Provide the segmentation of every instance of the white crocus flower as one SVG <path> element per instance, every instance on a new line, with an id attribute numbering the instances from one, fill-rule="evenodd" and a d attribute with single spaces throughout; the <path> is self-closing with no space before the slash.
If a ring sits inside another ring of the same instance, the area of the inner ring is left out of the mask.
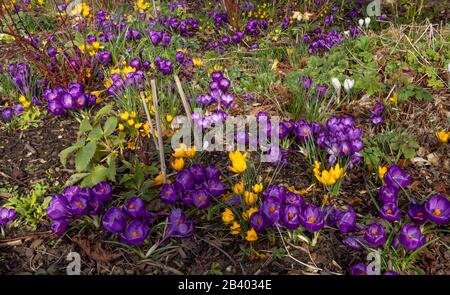
<path id="1" fill-rule="evenodd" d="M 359 21 L 358 22 L 360 27 L 362 27 L 364 24 L 364 20 L 363 19 L 359 19 Z"/>
<path id="2" fill-rule="evenodd" d="M 343 83 L 344 87 L 344 88 L 347 93 L 349 93 L 352 88 L 354 87 L 355 81 L 352 79 L 345 79 L 344 84 Z"/>
<path id="3" fill-rule="evenodd" d="M 367 29 L 371 21 L 370 17 L 366 17 L 364 21 L 364 23 L 366 27 Z"/>
<path id="4" fill-rule="evenodd" d="M 341 84 L 339 80 L 337 78 L 333 77 L 331 80 L 331 82 L 336 91 L 339 97 L 341 89 Z"/>

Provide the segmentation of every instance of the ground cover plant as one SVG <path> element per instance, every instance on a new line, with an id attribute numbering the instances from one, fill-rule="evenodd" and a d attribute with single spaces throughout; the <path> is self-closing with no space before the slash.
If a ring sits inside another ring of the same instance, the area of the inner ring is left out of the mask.
<path id="1" fill-rule="evenodd" d="M 81 254 L 81 274 L 404 274 L 450 274 L 450 156 L 450 40 L 449 9 L 445 1 L 345 1 L 341 0 L 269 1 L 176 1 L 0 0 L 0 274 L 66 274 L 68 253 Z"/>

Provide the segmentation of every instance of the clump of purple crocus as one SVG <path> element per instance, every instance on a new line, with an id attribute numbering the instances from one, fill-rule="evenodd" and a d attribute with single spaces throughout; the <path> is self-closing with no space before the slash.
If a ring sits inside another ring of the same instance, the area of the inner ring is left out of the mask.
<path id="1" fill-rule="evenodd" d="M 170 184 L 163 184 L 161 191 L 161 201 L 168 205 L 173 205 L 178 202 L 180 202 L 186 206 L 193 206 L 199 209 L 203 209 L 208 207 L 213 199 L 222 195 L 226 191 L 226 187 L 219 178 L 220 173 L 211 172 L 219 170 L 214 166 L 205 167 L 200 163 L 193 164 L 187 169 L 182 170 L 177 173 L 174 183 Z"/>
<path id="2" fill-rule="evenodd" d="M 290 230 L 295 230 L 301 227 L 310 232 L 316 232 L 322 229 L 325 225 L 324 212 L 319 208 L 312 204 L 306 204 L 303 196 L 285 190 L 284 187 L 273 184 L 263 191 L 262 195 L 263 201 L 258 212 L 253 214 L 250 222 L 255 229 L 259 232 L 263 231 L 267 227 L 275 226 L 278 224 Z"/>
<path id="3" fill-rule="evenodd" d="M 83 107 L 94 105 L 96 101 L 96 96 L 90 94 L 85 92 L 85 86 L 80 83 L 71 83 L 67 88 L 59 86 L 58 87 L 50 88 L 45 89 L 42 95 L 47 102 L 47 108 L 52 114 L 56 116 L 60 116 L 64 115 L 68 111 L 75 110 L 85 108 Z"/>
<path id="4" fill-rule="evenodd" d="M 154 63 L 156 67 L 163 75 L 167 75 L 171 73 L 173 69 L 173 64 L 171 60 L 160 58 L 162 57 L 158 56 L 154 58 Z"/>
<path id="5" fill-rule="evenodd" d="M 229 92 L 231 85 L 231 83 L 229 79 L 225 77 L 221 71 L 213 71 L 210 76 L 211 80 L 209 83 L 209 92 L 199 96 L 195 99 L 197 103 L 205 109 L 214 104 L 216 105 L 216 110 L 212 111 L 207 114 L 203 115 L 197 112 L 192 113 L 193 122 L 203 129 L 208 129 L 214 124 L 220 124 L 224 122 L 227 117 L 227 113 L 225 111 L 229 108 L 235 106 L 234 102 L 235 98 L 233 94 Z"/>
<path id="6" fill-rule="evenodd" d="M 91 188 L 81 188 L 78 186 L 67 186 L 62 193 L 53 196 L 46 210 L 48 217 L 52 220 L 51 229 L 56 234 L 61 235 L 65 232 L 69 225 L 71 220 L 81 218 L 84 216 L 97 216 L 103 213 L 103 209 L 106 202 L 110 200 L 112 196 L 112 189 L 108 181 L 103 181 Z"/>
<path id="7" fill-rule="evenodd" d="M 7 71 L 9 74 L 12 80 L 20 92 L 25 96 L 30 92 L 30 66 L 29 64 L 25 62 L 21 62 L 21 63 L 14 64 L 10 64 L 7 69 Z"/>
<path id="8" fill-rule="evenodd" d="M 156 214 L 148 211 L 145 207 L 144 201 L 138 196 L 133 196 L 127 200 L 127 201 L 121 208 L 115 207 L 110 207 L 103 217 L 102 222 L 103 229 L 111 233 L 120 235 L 120 241 L 132 245 L 140 245 L 146 240 L 150 232 L 149 225 L 153 223 L 156 218 Z"/>
<path id="9" fill-rule="evenodd" d="M 310 54 L 328 50 L 334 46 L 341 43 L 345 40 L 344 35 L 340 33 L 335 30 L 328 32 L 322 32 L 321 28 L 319 27 L 310 32 L 303 35 L 303 41 L 309 45 L 308 51 Z"/>
<path id="10" fill-rule="evenodd" d="M 411 183 L 412 177 L 403 170 L 400 166 L 396 165 L 392 165 L 385 174 L 383 179 L 386 186 L 381 187 L 379 191 L 379 197 L 382 204 L 380 211 L 380 214 L 383 219 L 393 222 L 399 220 L 401 217 L 401 213 L 398 207 L 398 201 L 400 190 L 405 188 Z M 412 214 L 412 207 L 409 211 L 409 213 Z"/>

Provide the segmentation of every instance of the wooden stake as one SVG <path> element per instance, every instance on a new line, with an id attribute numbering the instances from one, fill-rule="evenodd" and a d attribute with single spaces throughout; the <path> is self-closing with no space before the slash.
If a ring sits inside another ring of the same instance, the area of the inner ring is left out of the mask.
<path id="1" fill-rule="evenodd" d="M 154 128 L 152 123 L 150 114 L 148 108 L 144 93 L 142 92 L 140 92 L 141 99 L 144 107 L 148 123 L 150 128 L 151 136 L 155 145 L 155 148 L 159 149 L 159 144 L 158 146 L 157 140 L 155 136 Z"/>
<path id="2" fill-rule="evenodd" d="M 192 123 L 191 112 L 190 107 L 184 92 L 179 78 L 175 73 L 174 77 L 178 92 L 181 98 L 186 114 L 188 121 L 191 126 Z"/>
<path id="3" fill-rule="evenodd" d="M 164 151 L 161 126 L 160 116 L 159 109 L 157 94 L 156 83 L 155 79 L 152 79 L 151 81 L 152 95 L 153 103 L 155 110 L 155 115 L 156 127 L 158 135 L 157 137 L 159 145 L 159 154 L 160 158 L 161 170 L 163 178 L 163 183 L 167 183 L 166 166 L 165 164 Z"/>

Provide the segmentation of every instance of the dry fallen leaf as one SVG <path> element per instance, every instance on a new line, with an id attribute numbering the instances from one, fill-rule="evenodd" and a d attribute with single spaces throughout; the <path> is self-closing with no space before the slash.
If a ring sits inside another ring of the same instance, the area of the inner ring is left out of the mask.
<path id="1" fill-rule="evenodd" d="M 109 253 L 104 250 L 99 242 L 97 242 L 93 244 L 90 243 L 88 239 L 84 239 L 78 236 L 73 236 L 72 240 L 79 245 L 81 249 L 85 252 L 86 255 L 98 262 L 108 262 L 112 261 L 116 259 L 122 255 L 122 253 Z"/>

